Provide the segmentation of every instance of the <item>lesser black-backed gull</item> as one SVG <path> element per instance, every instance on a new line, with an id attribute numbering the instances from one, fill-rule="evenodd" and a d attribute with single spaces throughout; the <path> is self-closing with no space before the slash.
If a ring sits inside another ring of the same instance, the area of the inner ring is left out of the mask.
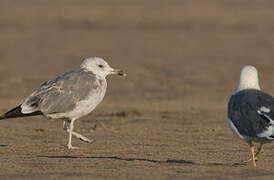
<path id="1" fill-rule="evenodd" d="M 268 94 L 261 91 L 259 86 L 258 73 L 255 67 L 251 66 L 244 66 L 241 72 L 240 81 L 238 87 L 235 91 L 230 98 L 228 105 L 228 123 L 234 134 L 238 136 L 241 139 L 247 142 L 250 147 L 252 156 L 248 161 L 252 161 L 254 166 L 256 166 L 257 157 L 262 150 L 263 144 L 271 142 L 274 138 L 274 100 L 272 96 Z M 259 143 L 260 145 L 256 154 L 254 148 L 254 143 Z"/>
<path id="2" fill-rule="evenodd" d="M 95 108 L 102 100 L 105 94 L 107 86 L 106 76 L 110 74 L 115 74 L 123 76 L 126 74 L 121 70 L 111 68 L 106 61 L 98 57 L 89 57 L 83 61 L 79 68 L 62 74 L 51 80 L 47 81 L 41 85 L 39 89 L 35 91 L 21 102 L 18 106 L 0 116 L 0 119 L 16 118 L 29 116 L 42 115 L 48 118 L 59 119 L 64 119 L 63 127 L 69 134 L 69 140 L 67 145 L 69 149 L 74 149 L 77 148 L 71 145 L 72 134 L 84 142 L 91 142 L 88 138 L 83 136 L 80 134 L 73 131 L 74 121 L 92 112 Z M 70 126 L 68 128 L 65 122 L 70 122 Z"/>

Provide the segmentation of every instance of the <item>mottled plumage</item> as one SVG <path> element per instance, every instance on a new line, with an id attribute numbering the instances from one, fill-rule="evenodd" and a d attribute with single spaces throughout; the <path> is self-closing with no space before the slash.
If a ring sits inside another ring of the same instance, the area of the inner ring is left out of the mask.
<path id="1" fill-rule="evenodd" d="M 76 108 L 77 103 L 84 100 L 88 98 L 88 96 L 93 96 L 102 93 L 101 96 L 105 95 L 106 85 L 106 81 L 97 79 L 93 73 L 86 72 L 81 69 L 71 71 L 67 72 L 51 80 L 47 81 L 41 85 L 40 89 L 34 92 L 28 97 L 23 101 L 21 106 L 24 113 L 31 113 L 37 111 L 41 111 L 45 116 L 49 117 L 53 114 L 57 114 L 64 113 L 71 111 Z M 59 117 L 62 118 L 71 118 L 69 117 Z"/>
<path id="2" fill-rule="evenodd" d="M 1 116 L 0 119 L 14 118 L 38 115 L 43 115 L 49 118 L 60 118 L 65 120 L 63 127 L 65 131 L 69 132 L 69 139 L 68 148 L 74 148 L 71 144 L 71 139 L 72 135 L 86 142 L 91 142 L 89 139 L 73 131 L 73 125 L 74 121 L 90 113 L 102 100 L 105 94 L 107 86 L 106 76 L 110 74 L 125 75 L 123 71 L 111 68 L 102 58 L 95 57 L 85 59 L 79 68 L 62 74 L 51 80 L 47 81 L 41 85 L 39 89 L 35 91 L 21 102 L 20 105 L 14 108 Z M 70 127 L 68 128 L 65 121 L 70 121 Z"/>

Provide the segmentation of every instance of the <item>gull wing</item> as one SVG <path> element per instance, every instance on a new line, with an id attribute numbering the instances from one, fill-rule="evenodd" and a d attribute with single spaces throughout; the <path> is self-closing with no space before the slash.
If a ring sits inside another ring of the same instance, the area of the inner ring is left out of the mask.
<path id="1" fill-rule="evenodd" d="M 47 81 L 41 85 L 40 89 L 34 92 L 21 103 L 22 113 L 26 114 L 35 112 L 40 111 L 45 115 L 49 114 L 62 113 L 68 112 L 74 109 L 78 101 L 84 100 L 88 96 L 92 93 L 92 90 L 97 89 L 99 84 L 96 79 L 95 74 L 85 72 L 80 69 L 68 72 L 67 72 L 51 80 Z"/>

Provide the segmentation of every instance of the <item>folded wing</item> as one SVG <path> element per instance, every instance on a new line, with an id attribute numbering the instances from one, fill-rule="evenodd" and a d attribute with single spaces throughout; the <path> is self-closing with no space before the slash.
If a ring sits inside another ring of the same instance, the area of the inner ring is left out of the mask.
<path id="1" fill-rule="evenodd" d="M 19 117 L 20 112 L 22 116 L 27 116 L 39 114 L 48 115 L 48 114 L 63 113 L 67 112 L 75 108 L 77 101 L 80 101 L 84 99 L 90 94 L 92 89 L 96 88 L 98 85 L 93 74 L 87 73 L 79 69 L 65 73 L 51 80 L 47 81 L 41 85 L 40 89 L 35 91 L 29 96 L 25 99 L 22 102 L 19 106 L 8 112 L 10 115 L 9 117 Z M 14 112 L 13 115 L 9 113 Z"/>
<path id="2" fill-rule="evenodd" d="M 258 90 L 243 90 L 233 95 L 230 100 L 229 103 L 228 115 L 231 120 L 241 135 L 256 137 L 254 136 L 267 138 L 274 134 L 274 131 L 272 119 L 274 119 L 274 101 L 273 97 L 269 95 Z"/>

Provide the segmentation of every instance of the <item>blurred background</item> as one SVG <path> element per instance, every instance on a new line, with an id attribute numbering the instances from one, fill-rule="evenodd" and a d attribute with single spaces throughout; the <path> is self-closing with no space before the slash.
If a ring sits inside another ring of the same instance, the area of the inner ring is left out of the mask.
<path id="1" fill-rule="evenodd" d="M 17 104 L 45 81 L 61 73 L 78 67 L 84 58 L 90 56 L 98 56 L 104 58 L 113 67 L 123 69 L 129 74 L 126 78 L 114 77 L 108 77 L 109 85 L 105 99 L 97 109 L 94 114 L 108 112 L 115 113 L 131 109 L 141 116 L 152 117 L 158 117 L 158 113 L 165 114 L 160 118 L 171 116 L 170 123 L 174 123 L 173 129 L 184 128 L 181 123 L 190 121 L 188 125 L 204 135 L 209 132 L 200 131 L 203 124 L 213 123 L 215 128 L 213 136 L 222 137 L 228 141 L 232 139 L 232 134 L 227 127 L 226 118 L 226 104 L 231 94 L 237 86 L 241 68 L 247 64 L 255 65 L 258 69 L 261 87 L 270 94 L 274 94 L 274 85 L 273 81 L 274 71 L 274 26 L 273 22 L 274 12 L 274 1 L 226 0 L 200 1 L 165 0 L 117 0 L 113 1 L 103 0 L 58 0 L 54 1 L 40 0 L 0 0 L 0 97 L 1 101 L 0 108 L 2 113 Z M 63 134 L 59 138 L 66 140 Z M 231 159 L 226 155 L 224 160 Z M 142 115 L 147 112 L 151 115 Z M 135 124 L 132 128 L 138 128 Z"/>
<path id="2" fill-rule="evenodd" d="M 120 101 L 140 101 L 145 102 L 162 101 L 185 100 L 190 98 L 194 101 L 216 101 L 220 104 L 220 99 L 225 100 L 236 87 L 240 70 L 245 63 L 255 65 L 259 70 L 264 89 L 274 89 L 274 85 L 271 81 L 274 74 L 272 65 L 273 59 L 273 10 L 274 4 L 269 1 L 233 1 L 229 0 L 215 1 L 183 1 L 179 0 L 161 1 L 128 1 L 122 0 L 110 1 L 98 0 L 92 1 L 84 0 L 49 1 L 41 0 L 15 1 L 1 0 L 0 13 L 0 81 L 1 87 L 0 96 L 7 99 L 20 98 L 29 93 L 40 85 L 42 81 L 49 79 L 60 73 L 77 67 L 85 57 L 92 56 L 104 57 L 112 66 L 125 69 L 129 75 L 126 80 L 112 76 L 107 100 L 114 99 Z M 10 88 L 16 87 L 16 92 Z"/>

